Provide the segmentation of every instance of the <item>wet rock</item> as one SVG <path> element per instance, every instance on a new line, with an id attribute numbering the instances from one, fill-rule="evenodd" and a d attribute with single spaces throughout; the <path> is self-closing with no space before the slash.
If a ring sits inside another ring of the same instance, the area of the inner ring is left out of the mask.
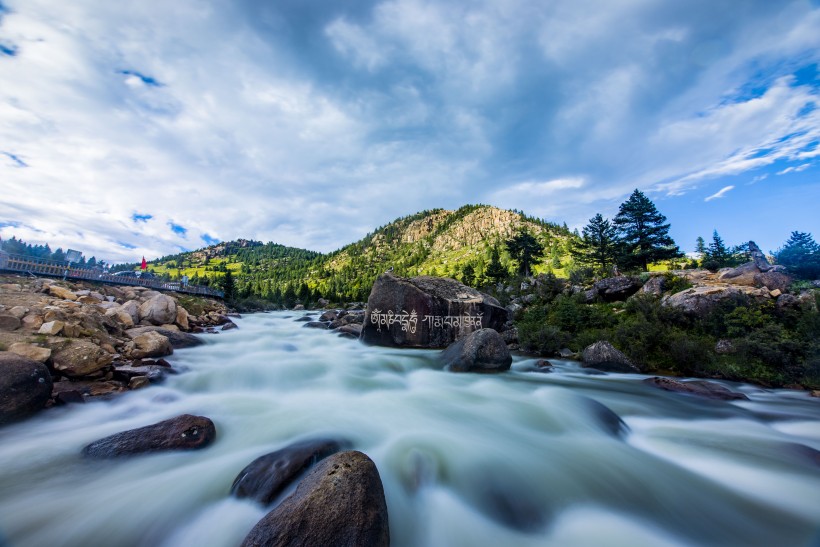
<path id="1" fill-rule="evenodd" d="M 374 284 L 369 297 L 362 330 L 362 341 L 375 345 L 442 348 L 480 328 L 490 328 L 501 331 L 509 313 L 493 298 L 452 279 L 427 276 L 408 278 L 395 277 L 391 272 L 380 275 Z"/>
<path id="2" fill-rule="evenodd" d="M 43 408 L 51 397 L 53 382 L 46 365 L 11 352 L 0 351 L 0 426 L 26 418 Z"/>
<path id="3" fill-rule="evenodd" d="M 614 437 L 623 437 L 629 432 L 629 428 L 623 420 L 613 411 L 605 405 L 594 399 L 588 398 L 584 398 L 584 403 L 589 411 L 595 418 L 598 423 L 604 431 Z"/>
<path id="4" fill-rule="evenodd" d="M 231 321 L 232 322 L 225 323 L 220 330 L 225 331 L 239 328 L 236 324 Z"/>
<path id="5" fill-rule="evenodd" d="M 166 367 L 155 365 L 138 365 L 134 366 L 119 366 L 114 368 L 114 379 L 127 383 L 130 383 L 133 378 L 139 377 L 143 377 L 148 381 L 154 383 L 159 383 L 165 380 L 169 373 L 174 374 L 173 370 Z"/>
<path id="6" fill-rule="evenodd" d="M 329 325 L 329 323 L 328 322 L 316 321 L 308 321 L 310 322 L 305 322 L 303 326 L 305 328 L 328 329 Z"/>
<path id="7" fill-rule="evenodd" d="M 73 340 L 70 344 L 58 350 L 52 356 L 53 365 L 55 370 L 67 376 L 74 377 L 86 376 L 97 372 L 111 364 L 113 360 L 113 356 L 91 342 L 84 340 Z"/>
<path id="8" fill-rule="evenodd" d="M 319 318 L 320 321 L 332 322 L 338 319 L 338 312 L 335 310 L 326 310 Z"/>
<path id="9" fill-rule="evenodd" d="M 162 294 L 158 294 L 145 301 L 139 308 L 139 321 L 144 320 L 154 325 L 172 324 L 176 319 L 177 315 L 176 302 L 169 296 Z"/>
<path id="10" fill-rule="evenodd" d="M 595 368 L 599 370 L 610 372 L 623 372 L 627 373 L 640 372 L 640 369 L 635 365 L 621 352 L 615 348 L 607 341 L 599 341 L 583 349 L 582 355 L 582 366 Z"/>
<path id="11" fill-rule="evenodd" d="M 148 331 L 133 337 L 134 347 L 130 353 L 131 358 L 137 359 L 153 357 L 161 357 L 173 354 L 172 345 L 167 337 L 154 331 Z"/>
<path id="12" fill-rule="evenodd" d="M 148 377 L 144 376 L 135 376 L 131 378 L 128 384 L 128 388 L 131 390 L 141 389 L 150 385 L 150 381 Z"/>
<path id="13" fill-rule="evenodd" d="M 293 321 L 298 322 L 310 322 L 315 320 L 315 316 L 307 315 L 298 318 Z"/>
<path id="14" fill-rule="evenodd" d="M 230 490 L 231 494 L 239 498 L 251 498 L 265 505 L 270 504 L 284 489 L 309 468 L 326 457 L 341 450 L 344 443 L 331 439 L 312 439 L 292 444 L 284 448 L 257 458 L 242 470 L 235 479 Z"/>
<path id="15" fill-rule="evenodd" d="M 13 331 L 18 329 L 22 326 L 21 320 L 13 315 L 9 314 L 0 314 L 0 330 L 5 331 Z"/>
<path id="16" fill-rule="evenodd" d="M 64 406 L 70 404 L 86 403 L 83 394 L 76 390 L 68 390 L 66 391 L 62 391 L 56 394 L 54 398 L 56 405 L 60 406 Z"/>
<path id="17" fill-rule="evenodd" d="M 177 349 L 193 347 L 204 344 L 203 340 L 195 335 L 157 326 L 140 326 L 126 331 L 126 335 L 133 339 L 138 336 L 148 332 L 155 332 L 167 338 L 170 343 L 172 348 Z"/>
<path id="18" fill-rule="evenodd" d="M 499 372 L 508 370 L 512 362 L 512 357 L 502 336 L 495 330 L 487 328 L 473 332 L 453 343 L 441 353 L 439 358 L 444 364 L 447 370 L 454 372 Z"/>
<path id="19" fill-rule="evenodd" d="M 387 510 L 382 483 L 375 465 L 366 455 L 357 451 L 345 451 L 330 456 L 314 467 L 300 483 L 295 492 L 257 523 L 242 543 L 243 547 L 265 546 L 270 547 L 358 546 L 379 547 L 389 547 L 389 531 Z"/>
<path id="20" fill-rule="evenodd" d="M 361 334 L 362 328 L 363 328 L 361 324 L 351 323 L 352 324 L 343 325 L 337 329 L 340 334 L 347 334 L 354 338 L 358 338 Z"/>
<path id="21" fill-rule="evenodd" d="M 642 383 L 664 390 L 712 399 L 723 400 L 749 400 L 745 394 L 734 392 L 717 383 L 701 380 L 680 381 L 672 378 L 661 377 L 645 378 Z"/>
<path id="22" fill-rule="evenodd" d="M 554 371 L 554 367 L 552 363 L 545 359 L 540 359 L 535 362 L 535 371 L 543 373 L 550 373 Z"/>
<path id="23" fill-rule="evenodd" d="M 144 427 L 115 434 L 87 445 L 82 452 L 84 456 L 94 458 L 111 458 L 159 451 L 200 449 L 206 447 L 215 439 L 216 431 L 213 422 L 205 417 L 186 414 L 177 417 Z"/>
<path id="24" fill-rule="evenodd" d="M 641 287 L 641 283 L 639 279 L 631 277 L 621 276 L 617 277 L 603 279 L 595 283 L 593 287 L 599 297 L 607 302 L 622 301 L 638 291 Z"/>
<path id="25" fill-rule="evenodd" d="M 190 329 L 189 314 L 186 309 L 178 304 L 177 307 L 177 314 L 175 324 L 179 326 L 182 330 L 187 331 Z"/>
<path id="26" fill-rule="evenodd" d="M 52 350 L 51 349 L 20 342 L 12 344 L 9 348 L 9 351 L 37 362 L 44 363 L 51 357 Z"/>

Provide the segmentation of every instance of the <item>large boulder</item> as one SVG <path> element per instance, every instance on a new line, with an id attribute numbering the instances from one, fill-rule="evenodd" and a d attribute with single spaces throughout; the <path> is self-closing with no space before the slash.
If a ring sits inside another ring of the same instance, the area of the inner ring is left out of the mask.
<path id="1" fill-rule="evenodd" d="M 139 307 L 139 315 L 140 321 L 146 321 L 154 325 L 173 324 L 177 318 L 177 308 L 175 300 L 171 297 L 163 294 L 157 294 L 146 301 Z"/>
<path id="2" fill-rule="evenodd" d="M 52 355 L 52 361 L 55 370 L 69 377 L 78 377 L 87 376 L 97 372 L 111 364 L 113 360 L 113 356 L 92 342 L 85 340 L 72 340 L 71 343 L 61 348 Z"/>
<path id="3" fill-rule="evenodd" d="M 499 372 L 509 370 L 513 359 L 503 337 L 495 330 L 487 328 L 475 331 L 453 343 L 441 353 L 440 359 L 448 370 L 455 372 Z"/>
<path id="4" fill-rule="evenodd" d="M 661 275 L 657 275 L 651 277 L 640 289 L 641 294 L 645 294 L 660 297 L 666 289 L 666 277 Z"/>
<path id="5" fill-rule="evenodd" d="M 736 285 L 755 286 L 755 276 L 761 273 L 761 270 L 756 266 L 754 262 L 747 262 L 737 267 L 722 271 L 718 277 L 720 281 Z"/>
<path id="6" fill-rule="evenodd" d="M 389 532 L 387 508 L 382 484 L 376 465 L 364 454 L 357 451 L 346 451 L 332 455 L 313 468 L 297 487 L 296 491 L 258 522 L 242 543 L 242 547 L 275 547 L 354 546 L 389 547 Z"/>
<path id="7" fill-rule="evenodd" d="M 0 330 L 7 331 L 12 331 L 16 330 L 20 328 L 22 324 L 21 319 L 13 315 L 9 314 L 0 314 Z"/>
<path id="8" fill-rule="evenodd" d="M 734 392 L 719 384 L 702 380 L 698 380 L 682 381 L 671 378 L 663 377 L 654 377 L 643 380 L 643 383 L 663 390 L 711 399 L 724 400 L 749 400 L 745 394 Z"/>
<path id="9" fill-rule="evenodd" d="M 23 342 L 18 342 L 11 345 L 8 350 L 9 351 L 37 362 L 44 363 L 51 357 L 52 351 L 51 349 L 30 344 Z"/>
<path id="10" fill-rule="evenodd" d="M 134 348 L 130 353 L 130 357 L 134 359 L 139 359 L 157 357 L 164 357 L 173 353 L 173 348 L 168 338 L 157 332 L 149 331 L 133 336 Z"/>
<path id="11" fill-rule="evenodd" d="M 158 451 L 200 449 L 209 445 L 214 439 L 216 435 L 215 427 L 212 421 L 205 417 L 186 414 L 144 427 L 115 434 L 96 441 L 86 446 L 82 451 L 84 456 L 95 458 L 111 458 Z"/>
<path id="12" fill-rule="evenodd" d="M 126 313 L 130 316 L 133 324 L 138 324 L 140 320 L 140 316 L 139 312 L 140 306 L 139 302 L 135 300 L 128 300 L 119 307 L 119 311 Z"/>
<path id="13" fill-rule="evenodd" d="M 661 301 L 663 305 L 676 308 L 689 315 L 696 316 L 702 316 L 708 313 L 720 302 L 729 299 L 740 299 L 745 298 L 766 299 L 770 298 L 768 291 L 747 287 L 712 285 L 706 285 L 687 289 L 665 297 Z"/>
<path id="14" fill-rule="evenodd" d="M 759 273 L 754 276 L 754 283 L 756 287 L 765 287 L 772 291 L 778 290 L 785 293 L 794 280 L 787 274 L 777 270 L 770 270 Z"/>
<path id="15" fill-rule="evenodd" d="M 78 298 L 76 294 L 70 290 L 66 288 L 56 285 L 49 285 L 48 290 L 49 294 L 58 298 L 71 301 L 76 301 Z"/>
<path id="16" fill-rule="evenodd" d="M 161 335 L 167 338 L 173 348 L 178 349 L 198 346 L 204 344 L 203 340 L 195 335 L 157 326 L 142 326 L 129 329 L 125 332 L 130 338 L 134 339 L 139 336 L 149 332 L 153 332 Z"/>
<path id="17" fill-rule="evenodd" d="M 583 349 L 582 355 L 582 366 L 610 372 L 617 372 L 636 373 L 641 370 L 634 364 L 621 352 L 615 348 L 607 341 L 599 341 Z"/>
<path id="18" fill-rule="evenodd" d="M 595 283 L 593 287 L 599 297 L 607 302 L 622 301 L 634 294 L 640 289 L 642 285 L 639 279 L 633 277 L 620 276 L 603 279 Z"/>
<path id="19" fill-rule="evenodd" d="M 331 439 L 313 439 L 295 443 L 274 452 L 260 456 L 243 469 L 234 480 L 230 493 L 238 498 L 251 498 L 265 505 L 270 504 L 284 489 L 309 468 L 326 457 L 342 449 L 342 444 L 338 441 Z"/>
<path id="20" fill-rule="evenodd" d="M 490 328 L 501 331 L 509 313 L 493 298 L 452 279 L 427 276 L 408 278 L 397 277 L 390 273 L 384 273 L 376 280 L 370 294 L 364 319 L 361 340 L 374 345 L 442 348 L 480 328 Z"/>
<path id="21" fill-rule="evenodd" d="M 11 352 L 1 351 L 0 356 L 0 426 L 25 418 L 43 408 L 51 396 L 53 384 L 52 379 L 46 366 L 41 363 Z"/>

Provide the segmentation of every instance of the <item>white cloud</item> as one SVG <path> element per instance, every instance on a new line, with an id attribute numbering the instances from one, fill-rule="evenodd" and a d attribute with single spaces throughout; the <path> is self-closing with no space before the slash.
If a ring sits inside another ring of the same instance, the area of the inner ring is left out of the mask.
<path id="1" fill-rule="evenodd" d="M 735 188 L 732 184 L 723 188 L 717 192 L 705 198 L 704 201 L 707 202 L 717 199 L 725 197 L 727 193 Z"/>
<path id="2" fill-rule="evenodd" d="M 798 166 L 791 166 L 780 171 L 775 174 L 777 175 L 782 175 L 793 172 L 798 173 L 796 172 L 801 172 L 809 168 L 811 164 L 807 163 L 806 164 L 802 164 Z"/>

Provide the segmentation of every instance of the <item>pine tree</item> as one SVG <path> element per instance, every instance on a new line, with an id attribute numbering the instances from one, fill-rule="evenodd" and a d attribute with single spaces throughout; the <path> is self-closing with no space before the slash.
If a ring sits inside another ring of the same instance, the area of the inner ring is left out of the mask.
<path id="1" fill-rule="evenodd" d="M 468 263 L 469 264 L 465 265 L 462 271 L 462 282 L 468 286 L 472 286 L 475 280 L 475 271 L 473 265 Z"/>
<path id="2" fill-rule="evenodd" d="M 220 284 L 224 294 L 224 299 L 227 301 L 232 301 L 236 299 L 237 294 L 237 290 L 234 278 L 232 272 L 228 269 L 220 280 Z"/>
<path id="3" fill-rule="evenodd" d="M 793 231 L 790 237 L 784 246 L 774 253 L 776 262 L 786 267 L 794 276 L 804 279 L 815 279 L 820 278 L 820 245 L 814 241 L 810 233 Z"/>
<path id="4" fill-rule="evenodd" d="M 530 267 L 536 261 L 538 257 L 542 256 L 544 251 L 543 245 L 530 233 L 526 230 L 521 230 L 512 238 L 506 241 L 506 247 L 511 256 L 518 262 L 518 270 L 520 274 L 527 276 L 530 274 Z"/>
<path id="5" fill-rule="evenodd" d="M 620 205 L 619 210 L 613 222 L 620 236 L 620 247 L 619 260 L 625 268 L 639 267 L 644 271 L 648 271 L 648 263 L 679 257 L 681 253 L 673 240 L 668 234 L 670 225 L 665 223 L 666 217 L 658 212 L 653 202 L 646 197 L 643 193 L 636 189 L 627 201 Z"/>
<path id="6" fill-rule="evenodd" d="M 570 250 L 571 254 L 582 263 L 590 265 L 597 274 L 608 275 L 614 263 L 618 253 L 617 234 L 615 227 L 600 214 L 596 214 L 583 229 L 582 236 Z"/>
<path id="7" fill-rule="evenodd" d="M 714 230 L 712 241 L 704 252 L 701 267 L 714 271 L 730 265 L 731 257 L 731 253 L 716 230 Z"/>
<path id="8" fill-rule="evenodd" d="M 698 236 L 696 240 L 696 244 L 695 251 L 701 258 L 703 257 L 706 251 L 705 241 L 702 236 Z"/>
<path id="9" fill-rule="evenodd" d="M 491 252 L 490 261 L 486 268 L 484 275 L 492 284 L 496 284 L 504 280 L 508 277 L 509 273 L 505 267 L 500 262 L 499 252 L 497 247 L 493 247 Z"/>

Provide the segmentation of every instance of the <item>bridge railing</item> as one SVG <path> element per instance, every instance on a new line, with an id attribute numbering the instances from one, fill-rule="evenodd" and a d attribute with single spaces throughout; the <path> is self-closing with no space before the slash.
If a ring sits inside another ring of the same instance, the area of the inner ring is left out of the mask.
<path id="1" fill-rule="evenodd" d="M 71 266 L 66 262 L 11 254 L 0 251 L 0 270 L 54 277 L 61 277 L 121 285 L 142 286 L 156 289 L 223 298 L 224 292 L 209 287 L 166 281 L 154 278 L 147 278 L 116 275 L 97 269 L 88 269 Z"/>

